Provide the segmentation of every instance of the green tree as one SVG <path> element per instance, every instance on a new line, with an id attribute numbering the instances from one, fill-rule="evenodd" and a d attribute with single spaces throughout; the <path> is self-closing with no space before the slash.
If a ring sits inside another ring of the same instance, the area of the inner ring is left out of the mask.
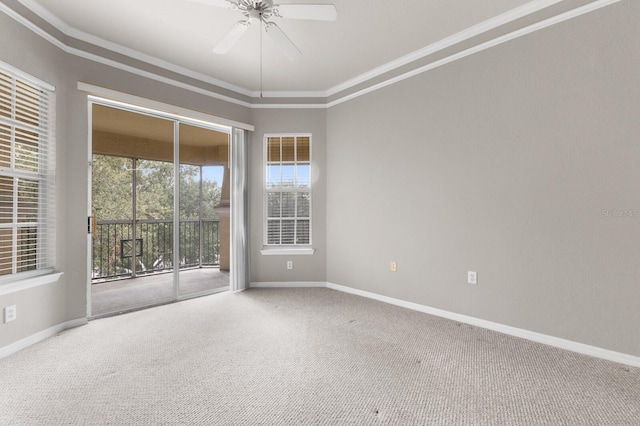
<path id="1" fill-rule="evenodd" d="M 147 219 L 160 219 L 171 220 L 173 217 L 173 200 L 174 172 L 172 163 L 149 160 L 137 160 L 137 187 L 136 202 L 137 208 L 136 215 L 138 220 Z"/>
<path id="2" fill-rule="evenodd" d="M 98 220 L 108 219 L 127 220 L 132 218 L 131 206 L 132 202 L 132 181 L 131 177 L 132 159 L 110 156 L 94 155 L 92 165 L 92 209 Z"/>
<path id="3" fill-rule="evenodd" d="M 200 214 L 199 210 L 202 206 L 202 217 L 205 219 L 217 219 L 217 214 L 214 208 L 220 203 L 221 193 L 221 189 L 216 181 L 207 179 L 201 176 L 200 166 L 182 165 L 180 176 L 180 217 L 184 219 L 191 219 L 198 218 Z M 203 179 L 202 184 L 202 205 L 200 205 L 200 180 Z"/>
<path id="4" fill-rule="evenodd" d="M 121 240 L 132 239 L 132 211 L 133 197 L 132 192 L 134 168 L 135 163 L 137 220 L 143 222 L 147 220 L 162 221 L 161 223 L 148 224 L 142 223 L 137 226 L 138 238 L 144 233 L 143 255 L 137 259 L 137 271 L 155 268 L 160 264 L 171 269 L 172 258 L 174 170 L 173 163 L 148 160 L 136 160 L 111 156 L 94 155 L 93 167 L 92 196 L 93 210 L 100 225 L 100 238 L 94 238 L 94 269 L 97 275 L 117 275 L 121 273 L 128 274 L 131 268 L 130 259 L 120 253 Z M 198 219 L 200 214 L 200 191 L 201 167 L 192 165 L 181 165 L 179 182 L 180 194 L 179 212 L 181 221 L 188 219 Z M 199 226 L 197 222 L 186 224 L 180 243 L 181 263 L 188 264 L 196 264 L 199 258 Z M 214 207 L 220 203 L 221 189 L 216 181 L 204 179 L 202 183 L 202 210 L 204 219 L 217 219 Z M 104 223 L 104 221 L 117 221 L 120 223 Z M 190 227 L 187 233 L 186 225 Z"/>

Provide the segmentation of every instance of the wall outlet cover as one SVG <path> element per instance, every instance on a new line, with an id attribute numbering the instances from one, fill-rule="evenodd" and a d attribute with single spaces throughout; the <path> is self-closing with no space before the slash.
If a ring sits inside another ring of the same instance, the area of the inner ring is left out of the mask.
<path id="1" fill-rule="evenodd" d="M 477 273 L 474 271 L 468 271 L 468 284 L 472 284 L 476 285 L 477 283 Z"/>
<path id="2" fill-rule="evenodd" d="M 7 323 L 16 320 L 17 316 L 17 310 L 16 305 L 12 305 L 4 308 L 4 322 Z"/>

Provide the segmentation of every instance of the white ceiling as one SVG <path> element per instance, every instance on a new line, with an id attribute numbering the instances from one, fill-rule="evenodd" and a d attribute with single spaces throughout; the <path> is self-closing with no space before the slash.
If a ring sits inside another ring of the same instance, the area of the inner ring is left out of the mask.
<path id="1" fill-rule="evenodd" d="M 277 18 L 273 19 L 304 54 L 293 63 L 283 55 L 268 37 L 264 37 L 263 87 L 265 91 L 285 93 L 296 92 L 300 95 L 326 94 L 373 70 L 390 68 L 402 62 L 402 58 L 486 21 L 496 22 L 523 11 L 538 9 L 555 4 L 559 0 L 412 0 L 392 1 L 370 0 L 276 0 L 276 3 L 333 3 L 339 12 L 336 22 L 299 21 Z M 26 6 L 69 36 L 95 44 L 211 82 L 221 81 L 223 86 L 247 95 L 260 89 L 259 26 L 253 26 L 228 54 L 219 55 L 212 52 L 213 47 L 242 16 L 239 12 L 188 0 L 19 0 Z"/>

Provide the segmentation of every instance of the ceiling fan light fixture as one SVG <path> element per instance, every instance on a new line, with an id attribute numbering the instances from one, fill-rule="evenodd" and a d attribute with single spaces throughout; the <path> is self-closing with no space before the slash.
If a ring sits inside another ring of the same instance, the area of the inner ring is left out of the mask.
<path id="1" fill-rule="evenodd" d="M 269 19 L 273 14 L 273 2 L 270 0 L 240 0 L 237 4 L 237 9 L 241 11 L 248 19 Z"/>

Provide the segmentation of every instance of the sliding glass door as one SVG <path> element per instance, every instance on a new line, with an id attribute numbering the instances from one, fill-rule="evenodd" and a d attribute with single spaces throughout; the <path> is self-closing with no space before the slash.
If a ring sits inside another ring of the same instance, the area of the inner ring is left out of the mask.
<path id="1" fill-rule="evenodd" d="M 180 123 L 179 132 L 179 154 L 180 158 L 179 177 L 179 253 L 180 265 L 178 294 L 181 298 L 218 291 L 229 287 L 230 221 L 229 213 L 230 201 L 229 135 L 189 124 Z"/>
<path id="2" fill-rule="evenodd" d="M 95 317 L 128 311 L 228 289 L 230 270 L 230 208 L 231 204 L 230 129 L 203 123 L 196 125 L 174 117 L 165 117 L 94 102 L 92 109 L 91 210 L 92 214 L 91 305 L 91 316 Z"/>

